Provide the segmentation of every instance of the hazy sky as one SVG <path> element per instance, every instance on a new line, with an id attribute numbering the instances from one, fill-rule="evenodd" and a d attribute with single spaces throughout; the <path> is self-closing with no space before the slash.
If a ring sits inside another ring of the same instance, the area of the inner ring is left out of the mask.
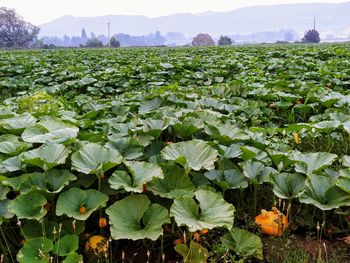
<path id="1" fill-rule="evenodd" d="M 0 6 L 15 8 L 19 14 L 32 23 L 37 24 L 48 22 L 54 19 L 65 15 L 84 16 L 98 16 L 110 14 L 145 15 L 151 17 L 159 16 L 183 12 L 198 13 L 208 11 L 229 11 L 241 7 L 255 5 L 280 4 L 290 3 L 321 2 L 332 3 L 347 2 L 343 0 L 253 0 L 0 0 Z"/>

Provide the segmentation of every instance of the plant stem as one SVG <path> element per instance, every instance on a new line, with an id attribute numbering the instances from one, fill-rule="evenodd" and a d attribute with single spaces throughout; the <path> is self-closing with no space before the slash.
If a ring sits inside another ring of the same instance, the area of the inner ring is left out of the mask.
<path id="1" fill-rule="evenodd" d="M 255 217 L 257 210 L 257 185 L 255 184 L 253 184 L 253 214 Z"/>
<path id="2" fill-rule="evenodd" d="M 5 236 L 2 228 L 0 224 L 0 230 L 6 246 L 12 262 L 14 263 L 15 262 L 12 256 L 12 254 L 6 238 Z"/>

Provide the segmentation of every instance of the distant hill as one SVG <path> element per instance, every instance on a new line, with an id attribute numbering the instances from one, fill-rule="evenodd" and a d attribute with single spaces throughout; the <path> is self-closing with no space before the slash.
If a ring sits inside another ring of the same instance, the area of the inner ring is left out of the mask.
<path id="1" fill-rule="evenodd" d="M 93 31 L 96 35 L 101 34 L 107 34 L 107 22 L 111 22 L 111 34 L 124 33 L 135 35 L 142 35 L 157 31 L 157 30 L 164 34 L 168 32 L 180 32 L 188 36 L 192 36 L 198 33 L 203 32 L 211 34 L 215 36 L 223 34 L 244 34 L 262 31 L 277 31 L 281 29 L 293 29 L 301 33 L 313 27 L 313 17 L 317 18 L 317 29 L 323 34 L 332 34 L 336 36 L 346 36 L 350 34 L 350 2 L 337 4 L 322 4 L 318 3 L 310 4 L 289 4 L 240 8 L 229 12 L 208 12 L 200 14 L 177 14 L 154 18 L 149 18 L 145 16 L 111 15 L 96 17 L 81 17 L 65 16 L 45 24 L 41 25 L 41 36 L 47 36 L 80 35 L 83 27 L 88 33 Z"/>

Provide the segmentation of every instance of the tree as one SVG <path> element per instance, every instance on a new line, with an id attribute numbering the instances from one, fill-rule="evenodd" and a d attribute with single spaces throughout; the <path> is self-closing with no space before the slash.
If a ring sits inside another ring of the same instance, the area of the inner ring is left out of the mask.
<path id="1" fill-rule="evenodd" d="M 195 46 L 211 46 L 215 45 L 215 43 L 211 36 L 208 34 L 199 33 L 196 37 L 193 38 L 192 45 Z"/>
<path id="2" fill-rule="evenodd" d="M 10 9 L 5 7 L 0 7 L 0 46 L 7 47 L 27 47 L 34 43 L 37 38 L 40 28 L 30 23 L 25 21 L 22 17 L 18 15 L 14 9 Z"/>
<path id="3" fill-rule="evenodd" d="M 320 42 L 320 38 L 319 33 L 317 30 L 313 29 L 312 30 L 308 30 L 302 39 L 302 42 L 307 43 L 318 43 Z"/>
<path id="4" fill-rule="evenodd" d="M 87 43 L 88 39 L 85 29 L 83 27 L 81 34 L 81 44 L 84 45 Z"/>
<path id="5" fill-rule="evenodd" d="M 103 42 L 96 38 L 92 38 L 94 39 L 88 39 L 86 45 L 86 47 L 93 47 L 91 48 L 103 47 Z"/>
<path id="6" fill-rule="evenodd" d="M 223 46 L 232 45 L 233 41 L 227 36 L 221 36 L 218 42 L 219 47 L 220 46 Z"/>
<path id="7" fill-rule="evenodd" d="M 115 48 L 120 47 L 120 42 L 114 37 L 113 36 L 110 40 L 110 47 L 117 47 Z"/>

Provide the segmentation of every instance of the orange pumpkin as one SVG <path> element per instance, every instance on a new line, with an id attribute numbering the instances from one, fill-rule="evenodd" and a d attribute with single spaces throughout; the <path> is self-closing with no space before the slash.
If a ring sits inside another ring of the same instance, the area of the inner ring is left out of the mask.
<path id="1" fill-rule="evenodd" d="M 280 212 L 277 208 L 273 207 L 271 211 L 262 210 L 260 215 L 256 216 L 255 219 L 255 223 L 258 224 L 261 229 L 263 233 L 273 236 L 280 236 L 283 232 L 288 226 L 288 221 L 287 217 Z"/>
<path id="2" fill-rule="evenodd" d="M 202 235 L 206 235 L 209 231 L 208 229 L 203 229 L 201 230 L 200 231 L 201 236 Z"/>
<path id="3" fill-rule="evenodd" d="M 86 208 L 83 206 L 82 205 L 79 209 L 79 213 L 82 215 L 84 215 L 86 212 Z"/>
<path id="4" fill-rule="evenodd" d="M 92 252 L 97 255 L 107 253 L 108 251 L 108 239 L 100 235 L 95 235 L 93 236 L 92 236 L 86 241 L 85 246 L 85 252 L 87 253 Z"/>
<path id="5" fill-rule="evenodd" d="M 99 220 L 99 227 L 102 228 L 106 227 L 107 225 L 107 219 L 103 217 L 102 216 Z"/>

